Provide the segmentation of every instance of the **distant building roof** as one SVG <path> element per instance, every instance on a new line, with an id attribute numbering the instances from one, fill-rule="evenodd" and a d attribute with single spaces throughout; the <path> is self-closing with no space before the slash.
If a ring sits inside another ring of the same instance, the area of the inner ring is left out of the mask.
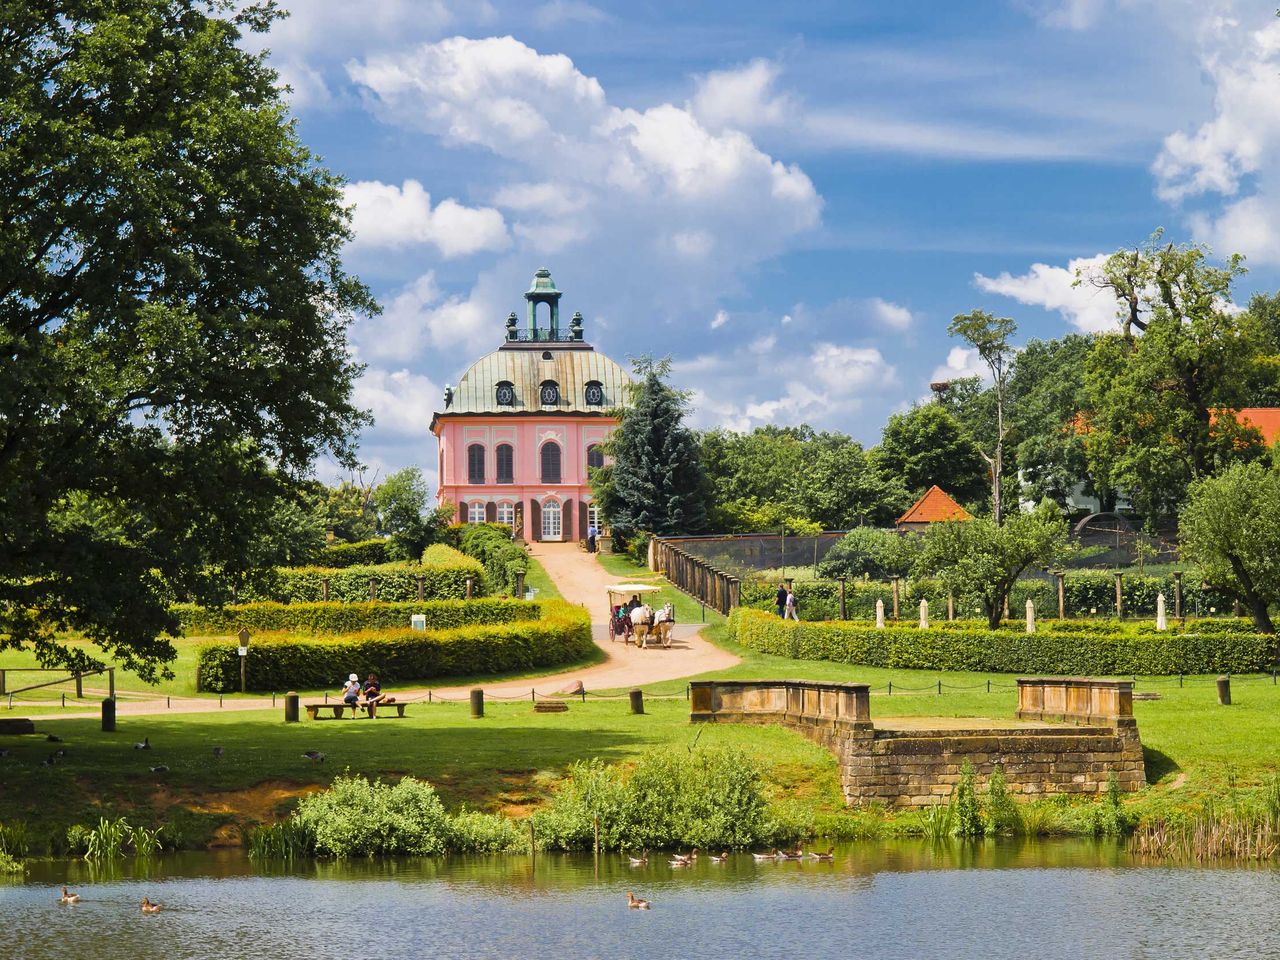
<path id="1" fill-rule="evenodd" d="M 1243 425 L 1250 425 L 1258 429 L 1262 435 L 1266 445 L 1270 446 L 1276 443 L 1280 436 L 1280 407 L 1247 407 L 1235 411 L 1236 420 Z"/>
<path id="2" fill-rule="evenodd" d="M 970 520 L 972 516 L 939 487 L 934 485 L 910 508 L 898 519 L 897 524 L 916 523 L 931 523 L 955 520 Z"/>

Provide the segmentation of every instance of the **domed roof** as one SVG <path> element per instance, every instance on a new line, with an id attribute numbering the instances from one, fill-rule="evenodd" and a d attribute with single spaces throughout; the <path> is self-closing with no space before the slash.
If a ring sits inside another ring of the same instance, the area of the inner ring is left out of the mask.
<path id="1" fill-rule="evenodd" d="M 472 414 L 551 413 L 602 414 L 624 403 L 628 376 L 616 362 L 585 344 L 562 345 L 550 344 L 509 344 L 479 359 L 466 370 L 453 392 L 452 401 L 441 414 Z M 559 402 L 544 405 L 541 387 L 548 382 L 556 385 Z M 499 385 L 511 386 L 511 403 L 500 403 Z M 599 386 L 599 403 L 590 403 L 587 394 L 588 385 Z"/>
<path id="2" fill-rule="evenodd" d="M 582 339 L 582 316 L 575 312 L 567 334 L 558 328 L 558 301 L 562 294 L 556 287 L 548 269 L 539 269 L 524 299 L 528 300 L 528 330 L 519 332 L 514 312 L 506 319 L 506 339 L 502 346 L 473 363 L 463 374 L 456 388 L 446 389 L 445 408 L 433 417 L 433 427 L 439 416 L 493 414 L 553 415 L 557 414 L 602 415 L 626 403 L 625 389 L 631 380 L 615 361 L 597 352 Z M 538 326 L 535 311 L 539 303 L 550 305 L 549 327 Z"/>

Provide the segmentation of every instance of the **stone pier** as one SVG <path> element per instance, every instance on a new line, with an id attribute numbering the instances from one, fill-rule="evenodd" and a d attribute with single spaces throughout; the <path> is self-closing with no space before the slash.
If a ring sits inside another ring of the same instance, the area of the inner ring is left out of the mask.
<path id="1" fill-rule="evenodd" d="M 1035 678 L 1018 680 L 1019 705 L 1016 719 L 1008 721 L 966 718 L 891 718 L 875 723 L 871 722 L 869 684 L 802 681 L 691 681 L 691 721 L 700 722 L 776 723 L 793 728 L 833 751 L 839 759 L 845 800 L 852 806 L 876 802 L 895 807 L 929 806 L 949 797 L 965 760 L 972 764 L 981 786 L 999 765 L 1011 793 L 1029 798 L 1046 794 L 1096 794 L 1106 791 L 1109 776 L 1114 773 L 1121 790 L 1134 791 L 1145 784 L 1142 749 L 1132 711 L 1132 682 L 1080 678 Z"/>

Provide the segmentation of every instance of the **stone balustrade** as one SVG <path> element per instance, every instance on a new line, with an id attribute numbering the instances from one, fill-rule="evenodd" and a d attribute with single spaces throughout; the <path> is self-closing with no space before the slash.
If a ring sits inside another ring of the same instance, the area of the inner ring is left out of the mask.
<path id="1" fill-rule="evenodd" d="M 869 684 L 787 680 L 763 680 L 751 681 L 711 680 L 690 682 L 691 720 L 698 722 L 759 722 L 870 724 Z"/>
<path id="2" fill-rule="evenodd" d="M 1133 682 L 1124 680 L 1104 680 L 1089 678 L 1022 678 L 1017 680 L 1018 696 L 1017 718 L 1024 719 L 1091 725 L 1102 724 L 1116 726 L 1120 720 L 1133 717 L 1132 702 Z"/>

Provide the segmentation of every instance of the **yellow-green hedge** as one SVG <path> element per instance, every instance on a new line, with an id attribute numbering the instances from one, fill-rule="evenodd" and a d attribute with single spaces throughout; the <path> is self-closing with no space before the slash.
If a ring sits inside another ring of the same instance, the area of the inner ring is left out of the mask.
<path id="1" fill-rule="evenodd" d="M 171 609 L 178 617 L 184 633 L 190 636 L 235 634 L 243 627 L 255 633 L 266 631 L 284 631 L 338 634 L 367 630 L 408 628 L 413 614 L 425 615 L 427 630 L 538 619 L 540 612 L 538 603 L 496 598 L 478 598 L 470 600 L 444 600 L 386 603 L 382 602 L 346 603 L 335 601 L 316 603 L 281 603 L 268 601 L 226 606 L 220 609 L 208 609 L 192 604 L 175 604 Z"/>
<path id="2" fill-rule="evenodd" d="M 506 672 L 554 666 L 580 661 L 593 651 L 589 616 L 584 610 L 561 601 L 542 601 L 542 617 L 536 620 L 418 632 L 407 629 L 390 629 L 324 637 L 289 633 L 263 634 L 253 639 L 246 662 L 247 688 L 256 691 L 337 687 L 352 671 L 363 678 L 370 672 L 377 673 L 385 689 L 442 677 Z M 239 689 L 239 660 L 235 641 L 216 641 L 200 645 L 197 656 L 197 687 L 204 692 L 225 692 Z"/>

